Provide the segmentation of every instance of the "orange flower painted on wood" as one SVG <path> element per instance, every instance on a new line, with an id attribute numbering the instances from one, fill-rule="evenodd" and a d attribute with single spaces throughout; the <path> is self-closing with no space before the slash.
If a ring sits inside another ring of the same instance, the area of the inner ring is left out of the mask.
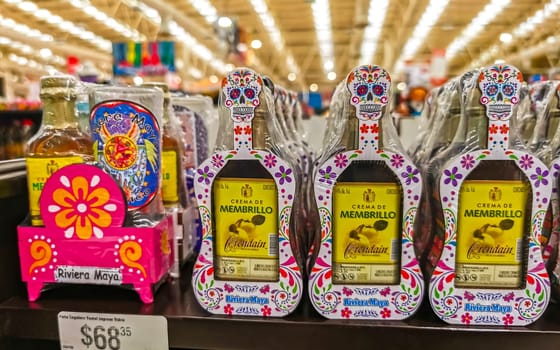
<path id="1" fill-rule="evenodd" d="M 64 230 L 65 237 L 70 238 L 75 234 L 81 239 L 90 239 L 93 234 L 98 238 L 103 238 L 103 228 L 109 227 L 113 221 L 110 212 L 117 210 L 114 204 L 108 203 L 110 199 L 110 194 L 108 190 L 102 187 L 97 187 L 100 180 L 98 176 L 94 176 L 89 182 L 85 177 L 80 176 L 74 177 L 71 181 L 65 176 L 61 176 L 60 181 L 64 187 L 57 188 L 53 193 L 52 198 L 55 204 L 49 205 L 48 209 L 50 213 L 56 213 L 55 220 L 56 225 Z"/>

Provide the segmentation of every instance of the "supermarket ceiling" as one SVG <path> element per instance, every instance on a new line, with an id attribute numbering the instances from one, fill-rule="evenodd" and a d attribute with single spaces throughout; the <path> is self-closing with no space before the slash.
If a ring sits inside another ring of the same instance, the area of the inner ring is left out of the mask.
<path id="1" fill-rule="evenodd" d="M 354 66 L 361 63 L 381 64 L 392 72 L 399 72 L 410 61 L 423 62 L 429 60 L 435 50 L 444 49 L 448 74 L 455 75 L 471 67 L 488 64 L 500 59 L 519 65 L 524 71 L 543 72 L 560 64 L 560 0 L 254 0 L 33 0 L 0 0 L 0 70 L 24 71 L 40 74 L 53 67 L 64 71 L 68 56 L 77 56 L 81 62 L 90 61 L 101 71 L 110 73 L 112 68 L 111 42 L 169 39 L 176 41 L 176 64 L 182 77 L 191 80 L 225 73 L 234 64 L 246 63 L 288 87 L 305 89 L 314 82 L 322 88 L 330 88 Z M 231 35 L 233 27 L 240 28 L 238 35 Z"/>

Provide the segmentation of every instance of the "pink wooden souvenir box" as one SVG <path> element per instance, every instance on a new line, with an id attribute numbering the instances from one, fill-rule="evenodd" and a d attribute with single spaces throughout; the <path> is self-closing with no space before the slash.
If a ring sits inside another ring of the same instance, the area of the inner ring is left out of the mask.
<path id="1" fill-rule="evenodd" d="M 133 287 L 145 304 L 153 302 L 153 287 L 166 277 L 173 263 L 173 228 L 171 216 L 167 216 L 154 227 L 122 227 L 127 212 L 123 192 L 111 176 L 94 166 L 83 164 L 74 164 L 62 168 L 51 176 L 44 186 L 40 200 L 40 207 L 45 227 L 18 226 L 18 235 L 22 280 L 27 283 L 28 299 L 33 302 L 38 299 L 45 285 L 58 283 L 119 285 Z"/>

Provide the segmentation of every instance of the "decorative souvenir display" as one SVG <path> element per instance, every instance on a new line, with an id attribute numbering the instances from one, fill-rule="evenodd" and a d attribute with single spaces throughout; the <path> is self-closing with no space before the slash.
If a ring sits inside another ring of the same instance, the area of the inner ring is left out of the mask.
<path id="1" fill-rule="evenodd" d="M 238 68 L 230 72 L 222 81 L 221 97 L 223 104 L 221 112 L 230 118 L 222 118 L 220 142 L 224 142 L 223 150 L 215 153 L 198 167 L 195 178 L 195 188 L 202 225 L 202 246 L 194 267 L 192 282 L 193 290 L 197 300 L 203 308 L 214 314 L 269 316 L 285 316 L 294 310 L 302 297 L 302 276 L 294 254 L 292 234 L 289 229 L 295 192 L 294 170 L 276 154 L 268 151 L 277 131 L 271 111 L 273 104 L 271 93 L 258 74 L 248 68 Z M 230 135 L 233 146 L 228 141 L 223 135 Z"/>
<path id="2" fill-rule="evenodd" d="M 318 256 L 310 273 L 309 284 L 309 293 L 312 304 L 321 315 L 335 319 L 403 319 L 412 315 L 420 306 L 424 292 L 424 282 L 414 250 L 413 226 L 416 216 L 421 188 L 421 177 L 418 170 L 408 158 L 399 141 L 389 113 L 391 90 L 391 78 L 387 71 L 378 66 L 364 65 L 353 68 L 343 85 L 338 86 L 333 97 L 335 114 L 331 125 L 336 126 L 336 130 L 327 130 L 324 151 L 329 157 L 322 156 L 315 180 L 315 196 L 321 220 L 321 240 L 318 250 Z"/>
<path id="3" fill-rule="evenodd" d="M 45 286 L 57 284 L 98 284 L 131 287 L 137 292 L 144 303 L 151 303 L 153 299 L 153 291 L 167 274 L 173 263 L 173 248 L 172 220 L 169 215 L 152 227 L 122 227 L 125 221 L 127 200 L 120 186 L 108 173 L 93 165 L 76 164 L 62 167 L 51 175 L 45 184 L 40 200 L 40 208 L 45 227 L 18 226 L 18 241 L 22 280 L 27 283 L 28 299 L 33 302 L 38 299 Z"/>
<path id="4" fill-rule="evenodd" d="M 487 67 L 479 72 L 477 84 L 480 90 L 480 103 L 485 107 L 488 120 L 487 143 L 484 147 L 466 150 L 446 163 L 440 174 L 440 195 L 444 218 L 445 233 L 441 256 L 430 279 L 429 292 L 430 303 L 435 313 L 446 322 L 456 324 L 501 325 L 526 325 L 535 321 L 546 309 L 550 295 L 550 283 L 542 258 L 539 241 L 551 193 L 551 177 L 546 165 L 532 155 L 519 149 L 518 136 L 510 125 L 510 118 L 515 117 L 523 80 L 519 69 L 506 64 Z"/>

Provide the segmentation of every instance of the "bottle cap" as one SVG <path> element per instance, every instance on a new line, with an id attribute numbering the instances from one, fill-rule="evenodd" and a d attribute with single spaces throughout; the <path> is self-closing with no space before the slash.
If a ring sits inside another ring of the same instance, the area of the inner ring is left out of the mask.
<path id="1" fill-rule="evenodd" d="M 143 87 L 153 88 L 157 88 L 159 89 L 163 92 L 164 98 L 164 100 L 169 101 L 171 97 L 170 91 L 168 86 L 166 83 L 160 82 L 146 82 L 141 85 Z"/>
<path id="2" fill-rule="evenodd" d="M 40 79 L 40 97 L 55 95 L 65 95 L 70 98 L 76 98 L 76 92 L 75 90 L 77 83 L 76 79 L 72 76 L 68 75 L 55 75 L 53 76 L 45 76 Z"/>

